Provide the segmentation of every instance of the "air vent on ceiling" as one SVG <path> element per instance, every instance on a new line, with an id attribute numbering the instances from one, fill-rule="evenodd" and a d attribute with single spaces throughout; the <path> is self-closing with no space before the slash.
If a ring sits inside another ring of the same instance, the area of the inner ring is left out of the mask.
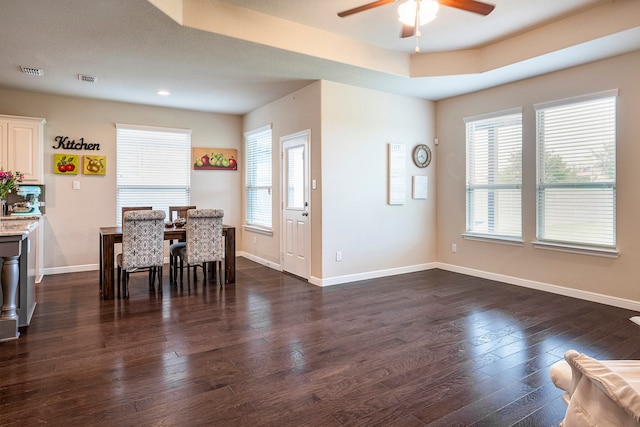
<path id="1" fill-rule="evenodd" d="M 88 75 L 79 74 L 78 77 L 79 80 L 85 82 L 92 83 L 96 83 L 97 81 L 97 77 Z"/>
<path id="2" fill-rule="evenodd" d="M 29 67 L 25 67 L 21 66 L 21 71 L 26 74 L 36 76 L 42 76 L 43 74 L 43 69 Z"/>

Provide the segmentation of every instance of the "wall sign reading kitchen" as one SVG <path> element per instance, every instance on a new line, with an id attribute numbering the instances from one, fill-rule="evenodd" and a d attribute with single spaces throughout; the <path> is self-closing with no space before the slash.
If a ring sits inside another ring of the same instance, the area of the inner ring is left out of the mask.
<path id="1" fill-rule="evenodd" d="M 93 155 L 89 156 L 82 156 L 83 164 L 80 168 L 80 156 L 76 154 L 62 153 L 54 154 L 54 165 L 53 170 L 55 174 L 77 175 L 80 169 L 84 175 L 106 175 L 106 156 L 97 156 Z M 53 146 L 53 149 L 76 150 L 83 150 L 100 151 L 100 144 L 96 143 L 88 143 L 81 137 L 78 141 L 70 139 L 68 136 L 55 136 L 54 141 L 58 144 Z"/>
<path id="2" fill-rule="evenodd" d="M 78 150 L 100 150 L 100 143 L 85 143 L 84 138 L 80 138 L 77 143 L 76 140 L 72 140 L 67 136 L 55 136 L 54 141 L 58 143 L 52 147 L 55 149 Z"/>

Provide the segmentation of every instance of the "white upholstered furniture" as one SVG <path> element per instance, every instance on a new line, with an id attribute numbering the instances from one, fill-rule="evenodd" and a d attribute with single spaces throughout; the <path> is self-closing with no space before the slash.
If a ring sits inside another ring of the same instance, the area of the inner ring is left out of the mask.
<path id="1" fill-rule="evenodd" d="M 565 391 L 563 399 L 567 406 L 567 412 L 561 426 L 566 427 L 600 426 L 607 427 L 614 426 L 618 427 L 635 426 L 640 426 L 640 360 L 597 360 L 569 349 L 565 354 L 565 360 L 555 363 L 550 370 L 551 379 L 557 387 Z"/>

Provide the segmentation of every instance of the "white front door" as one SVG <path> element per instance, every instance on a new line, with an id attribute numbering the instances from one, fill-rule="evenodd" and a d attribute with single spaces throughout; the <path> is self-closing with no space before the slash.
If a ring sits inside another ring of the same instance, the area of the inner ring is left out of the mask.
<path id="1" fill-rule="evenodd" d="M 283 209 L 282 245 L 283 251 L 283 270 L 308 280 L 309 270 L 309 255 L 310 249 L 309 234 L 309 177 L 308 173 L 309 165 L 309 130 L 281 138 L 283 169 L 282 179 Z"/>

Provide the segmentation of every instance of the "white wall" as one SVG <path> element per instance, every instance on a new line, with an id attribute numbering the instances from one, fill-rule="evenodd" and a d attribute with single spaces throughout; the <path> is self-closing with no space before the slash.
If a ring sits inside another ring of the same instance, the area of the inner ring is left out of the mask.
<path id="1" fill-rule="evenodd" d="M 42 117 L 48 121 L 45 126 L 44 163 L 46 194 L 46 204 L 44 269 L 47 274 L 58 272 L 97 268 L 99 258 L 98 227 L 115 225 L 116 215 L 116 123 L 192 129 L 192 145 L 196 147 L 241 148 L 241 116 L 216 114 L 50 95 L 6 90 L 0 90 L 0 114 Z M 241 191 L 241 170 L 235 171 L 192 171 L 192 185 L 191 202 L 200 208 L 221 208 L 225 210 L 225 223 L 239 227 L 241 202 L 238 196 Z M 67 136 L 72 139 L 84 138 L 86 143 L 100 143 L 100 151 L 79 151 L 70 153 L 81 155 L 96 154 L 107 156 L 107 172 L 105 176 L 73 175 L 54 175 L 53 170 L 53 155 L 70 151 L 53 149 L 54 139 L 58 135 Z M 73 180 L 81 181 L 81 190 L 72 190 Z"/>
<path id="2" fill-rule="evenodd" d="M 640 88 L 637 71 L 640 67 L 640 52 L 636 52 L 483 91 L 437 102 L 437 132 L 440 143 L 436 150 L 437 165 L 438 219 L 438 260 L 445 266 L 477 274 L 493 274 L 495 278 L 621 306 L 631 307 L 640 301 L 640 221 L 640 199 L 637 188 L 640 178 L 638 163 L 640 156 Z M 611 89 L 619 88 L 617 107 L 617 241 L 620 257 L 616 259 L 536 249 L 530 244 L 536 237 L 535 166 L 535 116 L 533 104 Z M 523 106 L 523 231 L 525 243 L 522 247 L 461 239 L 465 229 L 465 134 L 464 117 Z M 457 254 L 451 251 L 452 242 L 457 244 Z"/>

